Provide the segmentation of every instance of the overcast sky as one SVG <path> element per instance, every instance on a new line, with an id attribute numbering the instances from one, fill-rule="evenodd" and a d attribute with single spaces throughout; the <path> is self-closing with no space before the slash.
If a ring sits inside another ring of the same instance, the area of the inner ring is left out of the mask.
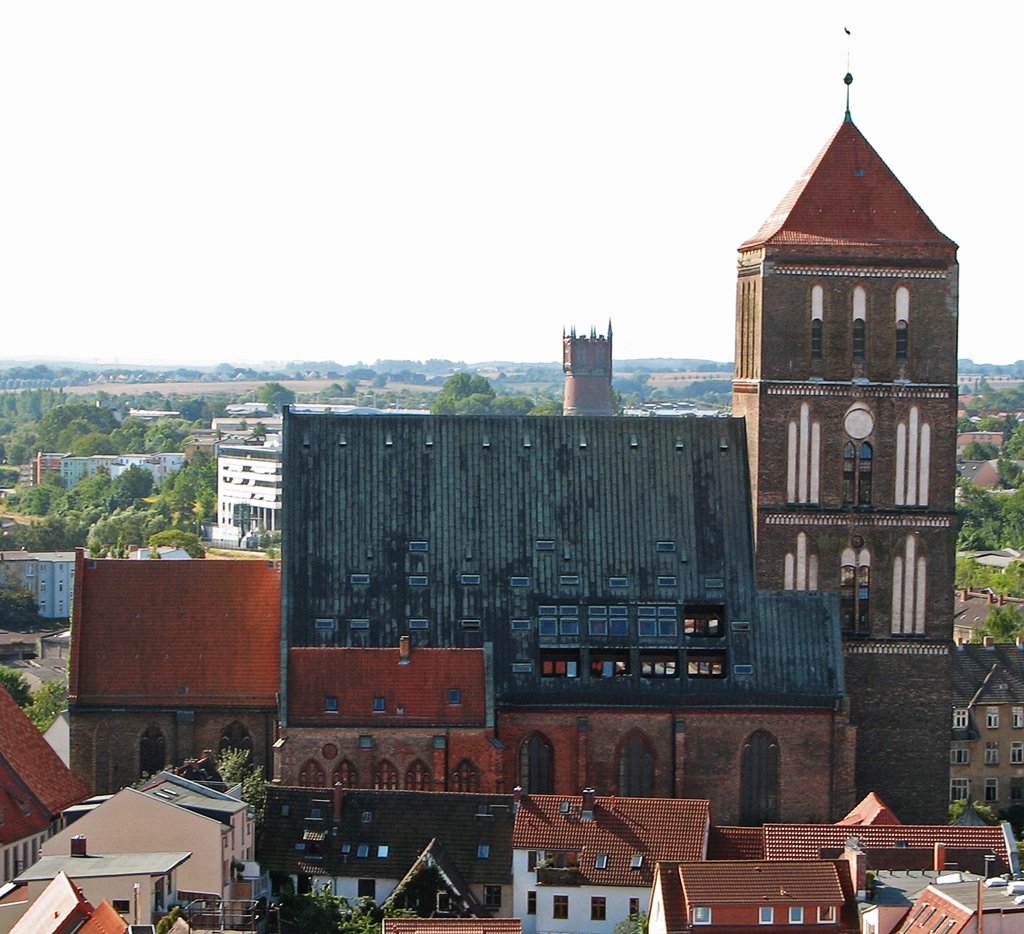
<path id="1" fill-rule="evenodd" d="M 558 359 L 562 327 L 614 326 L 616 359 L 669 356 L 732 360 L 736 247 L 757 228 L 842 120 L 849 48 L 853 119 L 939 228 L 961 245 L 960 355 L 998 364 L 1024 358 L 1019 236 L 1022 215 L 1020 50 L 1024 5 L 903 2 L 655 2 L 434 0 L 343 2 L 12 2 L 0 8 L 0 358 L 48 356 L 98 361 L 196 363 L 442 357 L 464 361 Z"/>

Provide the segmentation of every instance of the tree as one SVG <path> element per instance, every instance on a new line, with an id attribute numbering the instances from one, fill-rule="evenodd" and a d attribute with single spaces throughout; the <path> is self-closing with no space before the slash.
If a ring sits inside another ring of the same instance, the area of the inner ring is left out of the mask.
<path id="1" fill-rule="evenodd" d="M 24 629 L 39 625 L 42 621 L 38 613 L 38 608 L 36 600 L 32 592 L 24 587 L 0 585 L 0 628 L 17 629 Z"/>
<path id="2" fill-rule="evenodd" d="M 616 924 L 613 930 L 613 934 L 647 934 L 648 928 L 648 916 L 644 913 L 630 913 L 626 918 Z"/>
<path id="3" fill-rule="evenodd" d="M 1024 617 L 1013 604 L 1005 604 L 1001 606 L 992 606 L 982 625 L 975 630 L 974 642 L 979 642 L 985 635 L 992 636 L 997 643 L 1010 643 L 1015 641 L 1016 637 L 1024 635 Z"/>
<path id="4" fill-rule="evenodd" d="M 262 826 L 266 804 L 266 785 L 262 767 L 252 763 L 248 752 L 242 749 L 228 748 L 221 751 L 218 757 L 217 768 L 222 780 L 230 786 L 241 785 L 241 798 L 254 808 L 257 830 Z"/>
<path id="5" fill-rule="evenodd" d="M 32 694 L 31 702 L 25 709 L 26 714 L 40 732 L 44 733 L 51 726 L 58 716 L 67 706 L 67 687 L 63 680 L 54 680 L 46 682 Z"/>
<path id="6" fill-rule="evenodd" d="M 294 403 L 296 398 L 296 394 L 277 382 L 268 382 L 262 386 L 257 390 L 256 397 L 257 401 L 271 405 L 278 409 L 285 405 Z"/>
<path id="7" fill-rule="evenodd" d="M 9 667 L 0 665 L 0 687 L 4 688 L 16 703 L 23 708 L 27 707 L 32 699 L 30 687 L 23 675 Z"/>
<path id="8" fill-rule="evenodd" d="M 975 801 L 972 806 L 974 810 L 987 824 L 994 825 L 1000 822 L 993 812 L 990 806 Z M 949 804 L 949 823 L 953 824 L 963 815 L 966 810 L 968 802 L 965 798 L 960 800 L 954 801 Z"/>
<path id="9" fill-rule="evenodd" d="M 147 545 L 154 550 L 164 546 L 170 546 L 183 549 L 193 558 L 200 559 L 205 557 L 205 549 L 196 533 L 178 529 L 167 529 L 148 536 Z"/>
<path id="10" fill-rule="evenodd" d="M 440 391 L 435 398 L 431 408 L 432 415 L 457 415 L 457 403 L 472 396 L 482 396 L 492 400 L 496 392 L 486 378 L 466 372 L 460 372 L 449 377 Z"/>
<path id="11" fill-rule="evenodd" d="M 990 442 L 986 442 L 970 441 L 964 448 L 962 459 L 965 461 L 987 461 L 997 458 L 999 454 L 999 448 L 994 444 Z"/>

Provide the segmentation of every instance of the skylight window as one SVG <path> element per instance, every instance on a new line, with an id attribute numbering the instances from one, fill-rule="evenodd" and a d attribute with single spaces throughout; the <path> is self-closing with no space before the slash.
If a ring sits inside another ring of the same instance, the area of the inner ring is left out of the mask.
<path id="1" fill-rule="evenodd" d="M 604 870 L 608 869 L 608 863 L 609 857 L 607 853 L 598 853 L 595 858 L 595 869 Z"/>
<path id="2" fill-rule="evenodd" d="M 423 553 L 427 552 L 429 548 L 427 541 L 416 540 L 408 542 L 408 549 L 410 552 Z"/>
<path id="3" fill-rule="evenodd" d="M 489 859 L 490 851 L 490 846 L 487 844 L 479 844 L 477 852 L 477 858 L 484 860 Z"/>
<path id="4" fill-rule="evenodd" d="M 367 858 L 369 853 L 369 844 L 359 844 L 357 848 L 357 854 L 356 854 L 358 858 Z"/>

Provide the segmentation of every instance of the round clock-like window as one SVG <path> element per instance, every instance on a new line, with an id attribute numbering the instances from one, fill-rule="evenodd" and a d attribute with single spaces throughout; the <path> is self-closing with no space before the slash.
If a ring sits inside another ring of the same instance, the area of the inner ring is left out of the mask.
<path id="1" fill-rule="evenodd" d="M 854 440 L 864 440 L 872 433 L 874 425 L 874 419 L 872 414 L 866 407 L 858 405 L 851 408 L 846 414 L 844 420 L 844 427 L 847 434 Z"/>

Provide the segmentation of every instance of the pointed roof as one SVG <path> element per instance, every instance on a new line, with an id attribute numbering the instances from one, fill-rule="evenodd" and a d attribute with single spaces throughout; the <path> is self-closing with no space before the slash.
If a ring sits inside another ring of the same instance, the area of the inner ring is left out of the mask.
<path id="1" fill-rule="evenodd" d="M 882 825 L 898 825 L 902 823 L 897 816 L 876 793 L 871 792 L 841 820 L 836 823 L 840 825 L 849 826 Z"/>
<path id="2" fill-rule="evenodd" d="M 810 246 L 849 247 L 912 246 L 946 254 L 956 249 L 956 244 L 938 230 L 852 121 L 842 123 L 808 168 L 753 237 L 742 244 L 739 249 L 745 250 L 761 246 Z"/>

